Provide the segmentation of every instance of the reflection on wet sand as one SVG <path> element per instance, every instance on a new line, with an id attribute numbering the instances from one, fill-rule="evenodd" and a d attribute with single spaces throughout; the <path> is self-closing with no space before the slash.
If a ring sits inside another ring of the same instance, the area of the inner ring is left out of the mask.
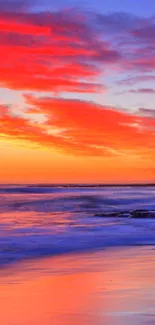
<path id="1" fill-rule="evenodd" d="M 77 325 L 109 325 L 113 324 L 118 325 L 131 325 L 155 324 L 155 313 L 154 309 L 155 297 L 155 283 L 154 279 L 155 261 L 155 252 L 152 247 L 140 248 L 129 248 L 118 250 L 109 250 L 102 252 L 89 254 L 73 255 L 48 259 L 43 259 L 37 262 L 36 261 L 19 264 L 17 269 L 15 266 L 8 270 L 1 271 L 0 284 L 0 314 L 1 324 L 6 325 Z"/>

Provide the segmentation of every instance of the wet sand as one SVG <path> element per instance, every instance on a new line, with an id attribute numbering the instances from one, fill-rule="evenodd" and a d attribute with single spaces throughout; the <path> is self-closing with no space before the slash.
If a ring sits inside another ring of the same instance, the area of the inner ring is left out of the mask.
<path id="1" fill-rule="evenodd" d="M 63 256 L 21 263 L 0 271 L 0 324 L 5 325 L 92 325 L 131 325 L 155 324 L 155 279 L 154 275 L 155 269 L 155 248 L 151 247 L 141 247 L 106 250 L 102 252 Z"/>

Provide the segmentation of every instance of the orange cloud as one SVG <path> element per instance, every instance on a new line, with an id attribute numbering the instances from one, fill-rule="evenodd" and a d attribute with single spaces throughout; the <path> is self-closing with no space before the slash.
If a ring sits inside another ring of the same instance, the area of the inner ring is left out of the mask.
<path id="1" fill-rule="evenodd" d="M 20 36 L 20 34 L 33 35 L 45 35 L 49 36 L 50 34 L 50 28 L 48 27 L 40 26 L 36 26 L 32 24 L 23 23 L 19 22 L 14 19 L 11 19 L 6 17 L 6 18 L 3 19 L 2 17 L 0 20 L 0 30 L 1 32 L 18 33 Z"/>
<path id="2" fill-rule="evenodd" d="M 155 145 L 155 119 L 147 117 L 141 117 L 137 115 L 133 115 L 116 110 L 118 109 L 98 105 L 93 103 L 75 100 L 68 100 L 52 98 L 37 98 L 33 96 L 26 96 L 27 103 L 29 106 L 28 115 L 25 111 L 24 117 L 16 117 L 12 115 L 4 114 L 0 117 L 1 134 L 6 137 L 12 137 L 15 139 L 27 140 L 42 146 L 51 147 L 60 151 L 70 153 L 73 155 L 109 157 L 132 155 L 148 156 L 154 151 Z M 30 119 L 31 114 L 42 114 L 46 116 L 46 120 L 41 123 L 36 123 Z"/>

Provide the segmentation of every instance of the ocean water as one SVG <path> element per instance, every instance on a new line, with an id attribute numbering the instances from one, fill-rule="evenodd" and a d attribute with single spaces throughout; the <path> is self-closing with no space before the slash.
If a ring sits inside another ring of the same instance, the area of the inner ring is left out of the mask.
<path id="1" fill-rule="evenodd" d="M 104 249 L 109 246 L 142 245 L 155 245 L 155 219 L 135 219 L 124 217 L 99 217 L 95 215 L 104 212 L 131 211 L 137 209 L 142 209 L 155 210 L 155 187 L 151 186 L 127 186 L 122 187 L 108 186 L 103 187 L 95 186 L 84 187 L 74 186 L 21 186 L 17 185 L 11 186 L 0 186 L 0 264 L 3 266 L 23 260 L 68 253 L 76 251 L 82 251 Z"/>

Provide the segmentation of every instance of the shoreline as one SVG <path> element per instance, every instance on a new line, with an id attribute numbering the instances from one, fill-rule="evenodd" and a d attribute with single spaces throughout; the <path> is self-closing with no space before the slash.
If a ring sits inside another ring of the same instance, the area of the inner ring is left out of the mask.
<path id="1" fill-rule="evenodd" d="M 33 260 L 19 263 L 5 272 L 0 272 L 0 298 L 1 320 L 4 325 L 18 324 L 23 325 L 60 325 L 76 325 L 80 324 L 91 325 L 113 324 L 122 325 L 135 325 L 145 323 L 145 321 L 153 321 L 155 317 L 153 296 L 155 288 L 154 278 L 155 256 L 155 251 L 154 246 L 143 246 L 139 247 L 129 247 L 113 248 L 103 251 L 71 254 L 64 256 L 43 258 L 39 260 Z M 6 312 L 9 305 L 9 313 Z"/>
<path id="2" fill-rule="evenodd" d="M 151 239 L 150 238 L 150 242 L 147 240 L 143 242 L 131 243 L 130 242 L 124 243 L 119 243 L 115 242 L 104 246 L 89 247 L 89 246 L 85 248 L 69 250 L 58 252 L 41 255 L 37 256 L 33 255 L 27 256 L 27 257 L 9 261 L 0 264 L 0 278 L 1 276 L 2 271 L 6 271 L 10 269 L 17 269 L 21 265 L 31 264 L 31 262 L 37 264 L 44 260 L 52 260 L 56 258 L 66 258 L 78 255 L 76 256 L 91 255 L 109 251 L 121 251 L 129 249 L 139 248 L 143 247 L 144 249 L 147 247 L 154 247 L 155 250 L 155 241 Z"/>

